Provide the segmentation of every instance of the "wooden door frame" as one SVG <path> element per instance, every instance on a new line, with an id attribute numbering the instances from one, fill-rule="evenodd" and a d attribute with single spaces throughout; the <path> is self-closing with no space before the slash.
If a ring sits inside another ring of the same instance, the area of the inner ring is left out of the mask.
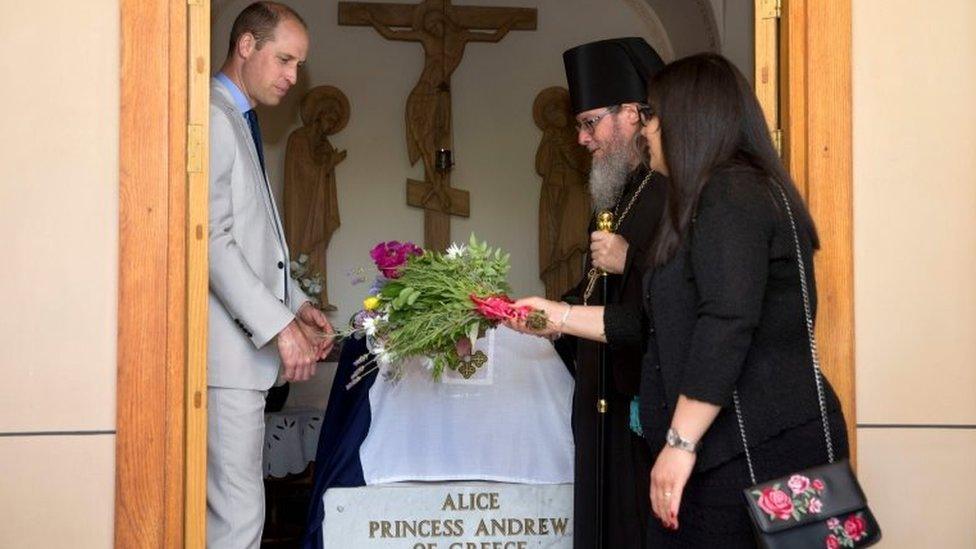
<path id="1" fill-rule="evenodd" d="M 116 548 L 201 547 L 205 545 L 207 259 L 207 180 L 210 1 L 121 0 L 121 64 L 119 276 L 115 544 Z M 851 0 L 784 0 L 781 68 L 785 85 L 781 87 L 780 108 L 784 156 L 819 225 L 823 246 L 816 260 L 819 295 L 818 334 L 825 371 L 840 394 L 848 422 L 852 452 L 855 444 L 852 201 L 851 70 Z"/>
<path id="2" fill-rule="evenodd" d="M 847 420 L 852 463 L 856 456 L 856 429 L 853 294 L 851 79 L 851 0 L 816 2 L 805 0 L 755 0 L 755 88 L 775 141 L 791 174 L 808 204 L 820 230 L 822 248 L 815 258 L 818 293 L 817 337 L 823 369 L 839 395 Z"/>
<path id="3" fill-rule="evenodd" d="M 851 0 L 832 0 L 828 2 L 808 0 L 783 0 L 780 43 L 782 47 L 781 60 L 780 112 L 783 134 L 782 151 L 791 174 L 805 197 L 819 230 L 822 247 L 815 257 L 818 303 L 816 332 L 823 369 L 839 396 L 846 417 L 852 464 L 856 457 L 856 397 L 853 266 L 853 176 L 852 147 L 852 53 Z"/>
<path id="4" fill-rule="evenodd" d="M 207 129 L 209 117 L 209 1 L 120 0 L 121 32 L 120 107 L 118 352 L 115 517 L 115 546 L 120 548 L 201 547 L 205 545 L 207 259 Z"/>

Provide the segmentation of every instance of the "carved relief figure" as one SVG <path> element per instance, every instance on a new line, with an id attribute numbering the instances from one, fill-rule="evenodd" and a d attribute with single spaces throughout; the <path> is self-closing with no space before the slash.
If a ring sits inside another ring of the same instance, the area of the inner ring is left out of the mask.
<path id="1" fill-rule="evenodd" d="M 588 224 L 592 213 L 590 197 L 587 187 L 590 159 L 585 148 L 578 145 L 568 90 L 560 87 L 550 87 L 539 93 L 534 103 L 533 112 L 535 123 L 543 132 L 536 156 L 536 171 L 542 178 L 539 211 L 539 252 L 540 278 L 544 281 L 547 299 L 559 299 L 583 277 L 585 257 L 589 248 Z"/>
<path id="2" fill-rule="evenodd" d="M 348 122 L 350 114 L 349 99 L 338 89 L 331 86 L 318 86 L 307 93 L 301 103 L 301 115 L 303 126 L 295 130 L 288 138 L 285 156 L 284 187 L 284 221 L 286 238 L 290 245 L 292 257 L 297 258 L 302 254 L 309 255 L 309 266 L 322 274 L 322 290 L 319 298 L 322 308 L 332 310 L 327 294 L 326 253 L 332 235 L 340 224 L 336 185 L 335 167 L 346 158 L 346 150 L 339 151 L 330 142 L 328 138 L 342 130 Z"/>

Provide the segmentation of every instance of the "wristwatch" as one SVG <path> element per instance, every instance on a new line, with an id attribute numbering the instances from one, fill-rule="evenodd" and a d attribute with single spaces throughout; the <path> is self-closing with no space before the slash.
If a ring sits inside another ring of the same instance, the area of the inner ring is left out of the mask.
<path id="1" fill-rule="evenodd" d="M 666 445 L 675 448 L 692 453 L 696 453 L 700 447 L 700 442 L 695 442 L 681 437 L 677 431 L 673 428 L 669 428 L 666 434 Z"/>

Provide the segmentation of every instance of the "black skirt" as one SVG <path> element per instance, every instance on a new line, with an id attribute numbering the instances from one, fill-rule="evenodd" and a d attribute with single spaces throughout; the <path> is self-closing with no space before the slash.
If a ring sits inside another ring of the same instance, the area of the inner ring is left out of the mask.
<path id="1" fill-rule="evenodd" d="M 756 545 L 742 490 L 751 485 L 746 457 L 742 455 L 708 470 L 693 473 L 683 494 L 679 514 L 679 529 L 675 531 L 665 529 L 657 518 L 652 516 L 649 520 L 646 546 L 650 549 L 685 548 L 755 549 Z M 828 462 L 822 424 L 819 417 L 814 421 L 786 430 L 751 450 L 757 481 L 761 482 Z M 844 420 L 840 411 L 830 414 L 830 423 L 836 459 L 846 458 L 849 452 Z"/>

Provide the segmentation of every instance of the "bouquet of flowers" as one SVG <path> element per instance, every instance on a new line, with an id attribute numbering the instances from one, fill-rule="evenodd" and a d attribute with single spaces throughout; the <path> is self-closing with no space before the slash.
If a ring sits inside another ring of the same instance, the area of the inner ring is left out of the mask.
<path id="1" fill-rule="evenodd" d="M 363 309 L 353 317 L 351 334 L 367 338 L 368 354 L 360 358 L 349 387 L 377 368 L 387 368 L 387 378 L 398 379 L 402 374 L 403 361 L 416 357 L 426 357 L 434 379 L 439 379 L 446 367 L 456 371 L 467 379 L 488 360 L 482 352 L 472 353 L 473 342 L 488 329 L 506 320 L 523 320 L 533 327 L 544 327 L 547 321 L 545 314 L 526 307 L 516 307 L 507 295 L 510 290 L 506 278 L 510 268 L 508 255 L 479 241 L 472 235 L 467 246 L 453 245 L 444 253 L 422 249 L 409 242 L 382 242 L 369 252 L 380 273 L 363 303 Z"/>

